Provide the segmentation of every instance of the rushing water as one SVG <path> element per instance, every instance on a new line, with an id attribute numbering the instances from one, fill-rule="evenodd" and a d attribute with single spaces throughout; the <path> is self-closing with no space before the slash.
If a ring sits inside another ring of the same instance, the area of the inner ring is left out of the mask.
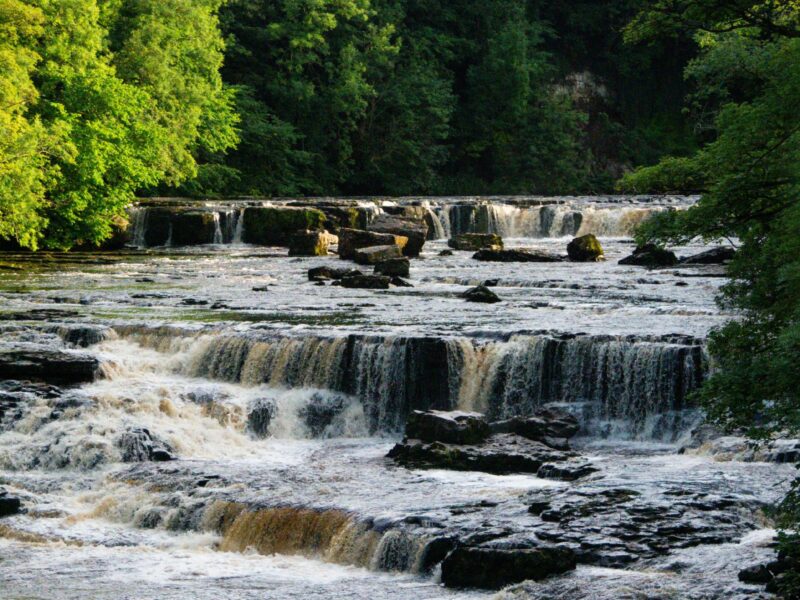
<path id="1" fill-rule="evenodd" d="M 408 204 L 425 208 L 434 239 L 465 231 L 493 231 L 507 235 L 506 244 L 561 252 L 573 233 L 602 234 L 606 263 L 478 264 L 468 253 L 440 256 L 445 240 L 432 239 L 412 266 L 411 287 L 377 291 L 313 285 L 305 276 L 309 267 L 343 264 L 335 257 L 287 259 L 285 250 L 242 245 L 243 202 L 202 204 L 214 217 L 208 246 L 95 254 L 0 255 L 0 351 L 56 352 L 99 360 L 97 380 L 61 389 L 0 390 L 0 485 L 21 498 L 28 512 L 0 520 L 0 587 L 2 598 L 489 598 L 494 593 L 449 590 L 439 586 L 435 550 L 442 540 L 484 537 L 505 544 L 564 543 L 578 552 L 580 567 L 566 576 L 507 588 L 497 598 L 749 598 L 760 591 L 735 579 L 738 568 L 770 557 L 772 533 L 762 510 L 781 496 L 795 470 L 789 465 L 717 460 L 692 451 L 677 454 L 703 416 L 691 398 L 710 368 L 703 341 L 709 330 L 731 316 L 720 313 L 713 300 L 724 279 L 721 266 L 686 266 L 649 270 L 616 264 L 630 250 L 629 227 L 652 212 L 684 207 L 690 198 L 361 199 L 353 204 L 373 214 Z M 409 410 L 430 408 L 481 411 L 498 420 L 555 404 L 577 415 L 582 430 L 574 445 L 598 472 L 572 483 L 527 476 L 397 468 L 384 456 L 400 436 Z M 491 305 L 465 303 L 459 292 L 491 278 L 503 302 Z M 149 206 L 133 210 L 131 244 L 146 247 Z M 557 512 L 574 511 L 574 521 L 556 523 L 528 510 L 530 503 L 545 502 Z M 629 521 L 644 533 L 632 542 Z M 683 256 L 703 249 L 693 246 L 677 249 Z M 165 200 L 150 206 L 178 206 L 182 202 Z"/>

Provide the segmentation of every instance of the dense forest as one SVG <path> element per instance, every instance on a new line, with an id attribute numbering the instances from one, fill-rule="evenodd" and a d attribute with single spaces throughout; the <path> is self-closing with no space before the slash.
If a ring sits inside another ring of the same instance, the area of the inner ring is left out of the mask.
<path id="1" fill-rule="evenodd" d="M 683 107 L 687 87 L 682 71 L 700 47 L 690 34 L 658 41 L 625 42 L 624 29 L 645 3 L 635 0 L 565 3 L 548 0 L 505 0 L 494 2 L 419 0 L 204 0 L 196 3 L 185 0 L 0 0 L 0 120 L 4 133 L 0 142 L 0 235 L 30 246 L 64 247 L 103 240 L 137 193 L 206 196 L 356 195 L 609 192 L 620 175 L 636 166 L 652 164 L 665 154 L 689 155 L 703 137 Z"/>

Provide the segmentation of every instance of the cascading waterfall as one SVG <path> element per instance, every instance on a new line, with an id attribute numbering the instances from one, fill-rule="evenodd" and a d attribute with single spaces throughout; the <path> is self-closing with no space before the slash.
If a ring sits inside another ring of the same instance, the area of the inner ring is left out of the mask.
<path id="1" fill-rule="evenodd" d="M 133 208 L 130 221 L 131 233 L 130 237 L 132 245 L 136 247 L 146 247 L 145 235 L 147 227 L 147 222 L 148 212 L 147 208 Z"/>
<path id="2" fill-rule="evenodd" d="M 371 432 L 400 432 L 410 409 L 458 409 L 482 411 L 497 419 L 530 414 L 543 405 L 559 403 L 579 414 L 586 434 L 666 439 L 674 439 L 696 414 L 687 397 L 701 384 L 706 372 L 705 350 L 697 341 L 682 339 L 635 339 L 601 336 L 517 335 L 506 341 L 481 342 L 465 338 L 440 339 L 393 336 L 302 337 L 256 337 L 229 335 L 203 335 L 181 344 L 188 357 L 178 367 L 184 374 L 255 386 L 325 389 L 358 397 Z M 121 333 L 153 348 L 176 348 L 175 331 Z"/>

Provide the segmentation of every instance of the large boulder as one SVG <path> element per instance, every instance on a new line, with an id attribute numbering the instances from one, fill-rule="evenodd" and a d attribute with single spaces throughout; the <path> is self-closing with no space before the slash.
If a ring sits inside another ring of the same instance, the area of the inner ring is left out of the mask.
<path id="1" fill-rule="evenodd" d="M 465 588 L 500 589 L 506 586 L 528 580 L 540 580 L 552 575 L 562 574 L 576 568 L 576 556 L 572 550 L 563 546 L 547 546 L 535 548 L 506 549 L 482 547 L 456 547 L 442 562 L 441 581 L 447 587 Z"/>
<path id="2" fill-rule="evenodd" d="M 290 238 L 289 243 L 289 256 L 327 256 L 330 244 L 335 237 L 324 231 L 316 231 L 306 230 L 294 233 Z"/>
<path id="3" fill-rule="evenodd" d="M 170 461 L 175 459 L 172 448 L 165 442 L 152 435 L 147 428 L 134 428 L 123 433 L 116 439 L 115 444 L 120 452 L 122 462 L 128 463 L 153 461 L 158 462 Z"/>
<path id="4" fill-rule="evenodd" d="M 184 246 L 209 244 L 214 241 L 216 226 L 215 213 L 206 211 L 179 211 L 174 213 L 172 217 L 171 240 L 171 246 Z"/>
<path id="5" fill-rule="evenodd" d="M 477 251 L 477 250 L 494 248 L 503 249 L 503 241 L 500 235 L 488 233 L 486 234 L 479 233 L 468 233 L 458 235 L 448 240 L 448 246 L 456 250 L 469 251 Z"/>
<path id="6" fill-rule="evenodd" d="M 320 266 L 308 270 L 308 277 L 309 281 L 317 282 L 331 280 L 340 280 L 346 276 L 355 275 L 363 275 L 362 272 L 354 269 L 344 268 L 337 268 L 326 266 Z"/>
<path id="7" fill-rule="evenodd" d="M 357 275 L 350 275 L 341 279 L 340 282 L 342 287 L 353 289 L 389 289 L 391 278 L 385 276 L 362 274 Z"/>
<path id="8" fill-rule="evenodd" d="M 575 238 L 568 244 L 567 249 L 568 256 L 571 261 L 580 262 L 595 262 L 603 260 L 604 256 L 603 248 L 597 238 L 592 234 L 588 234 L 583 236 Z"/>
<path id="9" fill-rule="evenodd" d="M 496 303 L 502 301 L 500 297 L 487 287 L 484 285 L 479 285 L 465 291 L 462 295 L 463 298 L 470 302 L 483 303 Z"/>
<path id="10" fill-rule="evenodd" d="M 287 246 L 292 235 L 299 231 L 322 229 L 326 219 L 323 212 L 314 208 L 286 207 L 246 207 L 242 213 L 243 225 L 242 241 L 249 244 L 273 246 Z"/>
<path id="11" fill-rule="evenodd" d="M 408 241 L 403 248 L 403 255 L 410 257 L 418 257 L 427 238 L 428 226 L 422 217 L 418 218 L 412 218 L 393 215 L 383 214 L 374 219 L 367 227 L 368 231 L 390 234 L 408 238 Z"/>
<path id="12" fill-rule="evenodd" d="M 402 257 L 402 252 L 399 246 L 395 245 L 381 245 L 362 248 L 357 249 L 352 257 L 357 264 L 366 265 L 374 265 L 394 259 Z"/>
<path id="13" fill-rule="evenodd" d="M 58 384 L 74 384 L 94 381 L 99 367 L 99 361 L 91 355 L 74 352 L 66 352 L 55 350 L 12 350 L 0 351 L 0 379 L 35 380 Z"/>
<path id="14" fill-rule="evenodd" d="M 408 418 L 405 434 L 407 438 L 419 439 L 425 442 L 441 442 L 455 444 L 476 444 L 484 442 L 491 433 L 489 425 L 482 414 L 455 411 L 451 412 L 441 411 L 412 411 Z"/>
<path id="15" fill-rule="evenodd" d="M 560 256 L 537 250 L 517 249 L 510 250 L 490 248 L 480 250 L 473 255 L 473 258 L 480 261 L 497 262 L 562 262 L 564 259 Z"/>
<path id="16" fill-rule="evenodd" d="M 515 417 L 507 420 L 494 422 L 489 425 L 493 433 L 514 433 L 527 439 L 537 441 L 558 449 L 565 449 L 567 445 L 567 440 L 577 434 L 580 428 L 578 420 L 572 414 L 556 409 L 539 409 L 534 415 L 527 417 Z"/>
<path id="17" fill-rule="evenodd" d="M 357 250 L 369 247 L 391 245 L 395 245 L 402 249 L 408 243 L 408 238 L 404 236 L 345 228 L 339 230 L 339 237 L 338 252 L 341 259 L 353 260 Z"/>
<path id="18" fill-rule="evenodd" d="M 733 259 L 735 255 L 735 249 L 729 246 L 720 246 L 708 250 L 679 260 L 681 264 L 696 265 L 719 264 L 723 264 Z"/>
<path id="19" fill-rule="evenodd" d="M 651 267 L 658 267 L 673 266 L 679 261 L 673 252 L 660 247 L 652 243 L 648 243 L 643 246 L 637 247 L 631 255 L 620 260 L 618 264 Z"/>
<path id="20" fill-rule="evenodd" d="M 383 275 L 393 277 L 408 277 L 410 272 L 410 262 L 408 258 L 403 257 L 401 258 L 395 258 L 382 261 L 376 264 L 374 270 L 375 274 Z"/>
<path id="21" fill-rule="evenodd" d="M 0 518 L 17 514 L 21 511 L 21 502 L 19 498 L 13 496 L 3 489 L 0 489 Z"/>

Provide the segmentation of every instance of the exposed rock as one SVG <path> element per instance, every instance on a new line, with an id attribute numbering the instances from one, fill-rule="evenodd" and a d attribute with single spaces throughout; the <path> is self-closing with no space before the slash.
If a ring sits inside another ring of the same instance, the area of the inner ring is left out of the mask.
<path id="1" fill-rule="evenodd" d="M 450 250 L 449 250 L 446 249 L 439 252 L 438 255 L 443 257 L 448 256 L 452 256 L 453 254 L 454 253 Z"/>
<path id="2" fill-rule="evenodd" d="M 408 238 L 404 236 L 345 228 L 339 230 L 339 237 L 338 252 L 341 259 L 353 260 L 357 250 L 369 247 L 391 245 L 395 245 L 402 249 L 408 243 Z"/>
<path id="3" fill-rule="evenodd" d="M 410 261 L 406 257 L 389 259 L 375 264 L 374 273 L 377 274 L 393 277 L 408 277 L 410 270 Z"/>
<path id="4" fill-rule="evenodd" d="M 532 417 L 515 417 L 509 420 L 494 422 L 489 425 L 493 433 L 513 433 L 532 440 L 541 442 L 557 449 L 564 449 L 568 448 L 566 440 L 578 433 L 579 429 L 579 424 L 576 418 L 567 412 L 554 409 L 540 409 Z"/>
<path id="5" fill-rule="evenodd" d="M 384 245 L 382 246 L 372 246 L 359 249 L 355 251 L 353 258 L 357 264 L 366 265 L 374 265 L 394 259 L 402 257 L 402 252 L 399 246 L 393 245 Z"/>
<path id="6" fill-rule="evenodd" d="M 338 280 L 344 277 L 354 275 L 362 275 L 362 272 L 354 269 L 344 268 L 334 268 L 326 266 L 322 266 L 309 269 L 308 274 L 309 281 L 315 281 Z"/>
<path id="7" fill-rule="evenodd" d="M 587 463 L 563 463 L 561 464 L 545 464 L 537 471 L 537 475 L 542 478 L 566 481 L 574 481 L 592 474 L 600 470 Z"/>
<path id="8" fill-rule="evenodd" d="M 700 265 L 713 264 L 723 264 L 733 259 L 735 255 L 735 249 L 729 246 L 720 246 L 708 250 L 695 255 L 680 259 L 680 264 L 696 264 Z"/>
<path id="9" fill-rule="evenodd" d="M 403 255 L 410 257 L 418 257 L 421 251 L 427 238 L 428 227 L 422 214 L 417 218 L 407 216 L 401 216 L 384 214 L 379 216 L 367 226 L 368 231 L 391 234 L 407 238 L 408 242 L 403 248 Z M 420 207 L 407 207 L 410 208 L 422 208 Z"/>
<path id="10" fill-rule="evenodd" d="M 571 261 L 582 262 L 595 262 L 603 260 L 604 256 L 604 251 L 598 239 L 592 234 L 588 234 L 583 236 L 575 238 L 568 244 L 567 249 L 568 256 Z"/>
<path id="11" fill-rule="evenodd" d="M 243 225 L 242 241 L 246 243 L 271 246 L 287 246 L 292 235 L 299 231 L 322 229 L 326 219 L 323 212 L 314 208 L 284 207 L 246 207 L 242 213 Z"/>
<path id="12" fill-rule="evenodd" d="M 499 589 L 508 585 L 527 580 L 538 580 L 575 569 L 576 565 L 576 555 L 568 547 L 548 547 L 512 549 L 503 549 L 476 547 L 458 547 L 448 554 L 442 564 L 442 581 L 446 587 L 463 587 L 489 589 Z"/>
<path id="13" fill-rule="evenodd" d="M 137 462 L 145 462 L 149 461 L 160 462 L 174 460 L 173 449 L 165 442 L 156 438 L 145 428 L 135 428 L 123 433 L 116 439 L 115 444 L 119 449 L 121 453 L 121 460 L 126 463 Z"/>
<path id="14" fill-rule="evenodd" d="M 643 246 L 637 247 L 631 255 L 620 260 L 618 264 L 625 265 L 629 265 L 651 267 L 674 266 L 678 261 L 676 256 L 673 252 L 652 244 L 646 244 Z"/>
<path id="15" fill-rule="evenodd" d="M 470 302 L 485 303 L 495 303 L 503 301 L 494 292 L 484 285 L 480 285 L 465 291 L 462 295 L 463 298 Z"/>
<path id="16" fill-rule="evenodd" d="M 551 254 L 543 251 L 516 249 L 511 250 L 497 249 L 482 249 L 474 254 L 473 258 L 480 261 L 501 262 L 561 262 L 565 259 L 558 255 Z"/>
<path id="17" fill-rule="evenodd" d="M 333 236 L 323 231 L 316 231 L 306 230 L 294 233 L 290 238 L 289 243 L 289 256 L 327 256 L 330 244 Z"/>
<path id="18" fill-rule="evenodd" d="M 342 397 L 332 397 L 326 394 L 314 394 L 309 403 L 299 411 L 299 415 L 305 424 L 311 437 L 318 437 L 324 434 L 325 430 L 332 424 L 335 418 L 341 414 L 346 405 L 346 400 Z"/>
<path id="19" fill-rule="evenodd" d="M 35 380 L 59 384 L 81 383 L 94 381 L 99 367 L 99 361 L 91 355 L 53 350 L 42 351 L 26 350 L 0 350 L 0 379 Z"/>
<path id="20" fill-rule="evenodd" d="M 484 442 L 491 433 L 489 425 L 482 414 L 454 411 L 412 411 L 409 415 L 405 433 L 406 437 L 421 440 L 425 442 L 441 442 L 453 444 L 478 444 Z"/>
<path id="21" fill-rule="evenodd" d="M 389 289 L 391 278 L 383 276 L 365 274 L 363 275 L 352 275 L 345 277 L 340 280 L 342 287 L 354 289 Z"/>
<path id="22" fill-rule="evenodd" d="M 398 287 L 415 287 L 411 283 L 407 281 L 400 277 L 395 276 L 391 278 L 391 285 Z"/>
<path id="23" fill-rule="evenodd" d="M 420 440 L 409 439 L 396 445 L 387 456 L 395 460 L 398 464 L 411 468 L 451 469 L 461 471 L 480 471 L 496 474 L 521 473 L 537 473 L 544 463 L 564 461 L 575 456 L 574 454 L 555 450 L 538 442 L 532 441 L 513 434 L 495 434 L 479 445 L 464 445 L 435 442 L 427 443 Z"/>
<path id="24" fill-rule="evenodd" d="M 503 242 L 502 237 L 496 234 L 468 233 L 458 235 L 448 240 L 448 246 L 456 250 L 471 251 L 494 248 L 499 249 L 503 249 Z"/>
<path id="25" fill-rule="evenodd" d="M 247 419 L 248 430 L 258 437 L 263 438 L 268 435 L 270 424 L 276 413 L 276 406 L 274 400 L 267 398 L 259 398 L 249 402 Z"/>
<path id="26" fill-rule="evenodd" d="M 172 214 L 171 219 L 171 244 L 174 246 L 184 246 L 208 244 L 213 242 L 216 225 L 215 224 L 215 213 L 204 211 L 180 211 Z M 148 216 L 148 227 L 149 225 L 149 215 Z"/>
<path id="27" fill-rule="evenodd" d="M 0 518 L 13 515 L 19 513 L 21 509 L 21 503 L 20 499 L 14 496 L 10 495 L 7 491 L 0 489 Z"/>
<path id="28" fill-rule="evenodd" d="M 58 334 L 66 344 L 78 347 L 86 347 L 100 343 L 116 336 L 112 329 L 102 326 L 78 324 L 60 325 L 45 329 L 47 331 L 52 331 Z"/>

